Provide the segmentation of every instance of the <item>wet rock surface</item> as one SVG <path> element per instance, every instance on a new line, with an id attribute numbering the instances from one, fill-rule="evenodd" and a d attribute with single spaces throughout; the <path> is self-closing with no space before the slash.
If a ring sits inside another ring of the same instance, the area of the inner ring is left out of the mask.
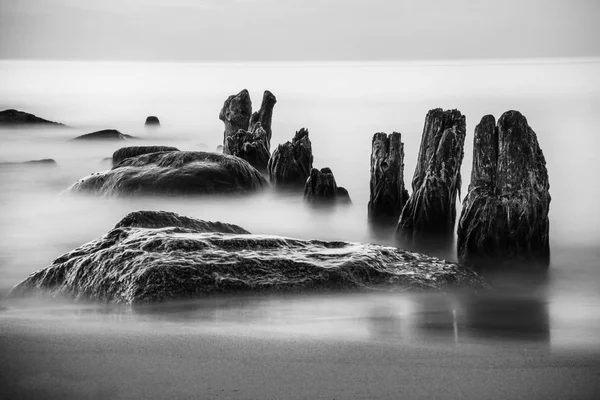
<path id="1" fill-rule="evenodd" d="M 63 193 L 90 193 L 109 196 L 119 196 L 151 194 L 168 195 L 185 195 L 239 193 L 245 193 L 260 190 L 268 186 L 264 177 L 253 167 L 247 162 L 239 158 L 227 155 L 203 152 L 175 151 L 171 152 L 157 152 L 124 159 L 110 170 L 92 174 L 80 180 L 67 189 Z"/>
<path id="2" fill-rule="evenodd" d="M 59 127 L 66 127 L 63 124 L 47 120 L 36 116 L 32 114 L 17 110 L 13 109 L 8 109 L 6 110 L 0 111 L 0 126 L 5 127 L 15 126 L 30 125 L 39 125 Z"/>
<path id="3" fill-rule="evenodd" d="M 456 217 L 456 198 L 460 194 L 461 180 L 460 170 L 464 153 L 464 142 L 466 134 L 466 124 L 465 117 L 457 110 L 443 110 L 439 108 L 429 111 L 426 117 L 418 158 L 412 183 L 413 192 L 402 211 L 397 228 L 398 234 L 405 239 L 417 244 L 435 237 L 442 241 L 451 242 L 454 235 L 454 228 Z"/>
<path id="4" fill-rule="evenodd" d="M 58 258 L 49 266 L 34 273 L 11 290 L 9 296 L 18 297 L 31 295 L 58 296 L 82 300 L 134 304 L 239 292 L 290 292 L 360 290 L 428 290 L 441 291 L 457 287 L 480 289 L 486 288 L 486 284 L 477 274 L 456 264 L 419 254 L 378 245 L 298 239 L 264 235 L 253 235 L 234 225 L 207 222 L 159 211 L 139 211 L 128 215 L 105 235 Z"/>
<path id="5" fill-rule="evenodd" d="M 268 162 L 268 173 L 270 182 L 274 185 L 284 187 L 299 187 L 304 188 L 306 181 L 309 177 L 313 162 L 312 147 L 309 137 L 309 133 L 307 129 L 303 128 L 297 132 L 292 140 L 280 145 L 275 149 Z"/>
<path id="6" fill-rule="evenodd" d="M 107 129 L 82 135 L 75 138 L 71 139 L 71 141 L 116 141 L 123 140 L 138 139 L 135 137 L 130 135 L 124 134 L 117 130 L 111 129 Z"/>
<path id="7" fill-rule="evenodd" d="M 531 270 L 547 268 L 550 260 L 549 239 L 549 208 L 551 200 L 546 162 L 535 133 L 523 115 L 517 111 L 508 111 L 499 118 L 497 125 L 493 115 L 484 116 L 475 129 L 473 152 L 473 164 L 469 191 L 463 202 L 463 207 L 459 221 L 457 247 L 459 260 L 480 269 L 518 269 Z"/>
<path id="8" fill-rule="evenodd" d="M 179 151 L 177 148 L 169 146 L 131 146 L 121 148 L 115 151 L 112 156 L 112 161 L 113 165 L 115 165 L 127 158 L 136 157 L 140 155 L 158 152 Z"/>
<path id="9" fill-rule="evenodd" d="M 338 187 L 335 178 L 331 169 L 326 167 L 320 170 L 313 168 L 305 184 L 304 199 L 309 202 L 317 204 L 328 203 L 335 203 L 339 202 L 344 203 L 351 203 L 351 201 L 347 190 L 342 187 Z"/>
<path id="10" fill-rule="evenodd" d="M 248 130 L 252 111 L 252 105 L 249 92 L 245 89 L 235 95 L 232 95 L 227 98 L 219 114 L 219 119 L 224 122 L 225 127 L 223 141 L 223 150 L 225 154 L 229 154 L 227 146 L 227 137 L 236 134 L 240 129 L 244 130 Z"/>
<path id="11" fill-rule="evenodd" d="M 267 134 L 265 130 L 260 125 L 258 121 L 255 132 L 249 132 L 244 130 L 240 130 L 234 134 L 226 137 L 227 144 L 224 148 L 228 154 L 241 158 L 247 161 L 261 172 L 266 174 L 270 154 L 267 143 L 268 143 Z"/>
<path id="12" fill-rule="evenodd" d="M 389 135 L 380 132 L 373 135 L 370 174 L 370 199 L 368 205 L 368 215 L 371 222 L 389 225 L 396 225 L 409 196 L 404 183 L 404 145 L 401 140 L 401 133 L 395 132 Z"/>

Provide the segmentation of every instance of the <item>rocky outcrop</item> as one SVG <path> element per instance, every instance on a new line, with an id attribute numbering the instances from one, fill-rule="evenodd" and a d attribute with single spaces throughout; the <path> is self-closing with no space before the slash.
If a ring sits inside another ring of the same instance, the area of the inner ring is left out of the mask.
<path id="1" fill-rule="evenodd" d="M 57 166 L 56 160 L 52 159 L 41 159 L 39 160 L 33 160 L 22 162 L 0 162 L 0 166 Z"/>
<path id="2" fill-rule="evenodd" d="M 157 116 L 148 116 L 145 121 L 145 126 L 148 127 L 160 127 L 160 122 Z"/>
<path id="3" fill-rule="evenodd" d="M 227 146 L 227 137 L 236 134 L 240 129 L 244 130 L 248 130 L 252 111 L 252 105 L 249 93 L 246 89 L 244 89 L 236 95 L 229 96 L 225 102 L 219 114 L 219 118 L 225 125 L 223 144 L 224 153 L 229 154 Z"/>
<path id="4" fill-rule="evenodd" d="M 66 127 L 63 124 L 47 120 L 25 112 L 12 109 L 8 109 L 0 112 L 0 127 L 22 126 L 25 125 L 41 125 L 55 127 Z"/>
<path id="5" fill-rule="evenodd" d="M 409 197 L 404 181 L 404 145 L 401 140 L 401 133 L 395 132 L 389 135 L 380 132 L 373 135 L 370 174 L 370 199 L 368 205 L 369 220 L 373 222 L 393 225 L 397 224 L 400 215 Z"/>
<path id="6" fill-rule="evenodd" d="M 92 174 L 82 179 L 66 189 L 65 193 L 90 193 L 108 196 L 122 196 L 144 194 L 173 195 L 186 195 L 236 193 L 244 193 L 260 190 L 268 185 L 264 177 L 246 161 L 236 157 L 214 153 L 200 152 L 174 151 L 172 152 L 155 152 L 125 159 L 110 170 Z"/>
<path id="7" fill-rule="evenodd" d="M 306 182 L 304 192 L 304 199 L 312 203 L 320 204 L 325 203 L 334 203 L 338 202 L 345 203 L 351 203 L 351 201 L 347 190 L 342 187 L 338 187 L 334 176 L 330 168 L 323 168 L 320 170 L 313 168 Z"/>
<path id="8" fill-rule="evenodd" d="M 162 152 L 179 151 L 177 148 L 169 146 L 131 146 L 121 148 L 115 151 L 112 156 L 112 161 L 113 165 L 116 165 L 122 161 L 127 158 L 136 157 L 140 155 L 158 152 Z"/>
<path id="9" fill-rule="evenodd" d="M 267 90 L 264 92 L 260 110 L 252 114 L 249 125 L 249 131 L 254 132 L 260 127 L 266 132 L 266 143 L 267 151 L 270 152 L 270 143 L 272 135 L 272 119 L 273 109 L 277 101 L 275 96 L 269 91 Z"/>
<path id="10" fill-rule="evenodd" d="M 438 108 L 427 112 L 418 158 L 412 183 L 413 192 L 402 211 L 397 228 L 398 233 L 406 240 L 417 244 L 422 240 L 427 241 L 434 237 L 444 240 L 452 241 L 456 216 L 456 198 L 460 194 L 461 180 L 460 169 L 464 153 L 463 149 L 466 132 L 466 126 L 465 117 L 457 110 L 443 110 Z"/>
<path id="11" fill-rule="evenodd" d="M 260 126 L 260 122 L 257 122 L 255 131 L 251 132 L 240 130 L 234 134 L 226 137 L 227 146 L 223 147 L 227 149 L 227 154 L 239 157 L 247 161 L 262 173 L 266 173 L 270 154 L 267 144 L 268 142 L 266 131 Z"/>
<path id="12" fill-rule="evenodd" d="M 75 138 L 71 139 L 71 141 L 116 141 L 121 140 L 138 139 L 135 137 L 127 134 L 123 134 L 117 130 L 112 129 L 103 130 L 94 132 L 87 134 L 82 135 Z"/>
<path id="13" fill-rule="evenodd" d="M 549 207 L 551 199 L 549 192 L 549 182 L 545 159 L 534 132 L 523 115 L 517 111 L 508 111 L 499 118 L 497 126 L 493 115 L 486 115 L 475 129 L 473 152 L 473 164 L 469 191 L 463 202 L 463 207 L 459 221 L 457 246 L 459 261 L 481 269 L 495 268 L 546 269 L 550 261 L 549 238 Z"/>
<path id="14" fill-rule="evenodd" d="M 309 137 L 309 133 L 307 129 L 303 128 L 297 132 L 291 142 L 289 141 L 277 147 L 271 156 L 268 163 L 268 173 L 270 182 L 277 186 L 286 187 L 304 187 L 312 168 L 313 159 L 311 143 Z"/>
<path id="15" fill-rule="evenodd" d="M 487 286 L 478 275 L 453 263 L 419 254 L 379 245 L 294 239 L 282 237 L 250 234 L 235 225 L 207 222 L 159 211 L 139 211 L 128 215 L 104 236 L 57 258 L 51 265 L 34 273 L 11 290 L 9 297 L 40 295 L 106 302 L 135 304 L 240 292 L 291 292 L 386 289 L 443 291 L 455 287 L 482 289 Z"/>

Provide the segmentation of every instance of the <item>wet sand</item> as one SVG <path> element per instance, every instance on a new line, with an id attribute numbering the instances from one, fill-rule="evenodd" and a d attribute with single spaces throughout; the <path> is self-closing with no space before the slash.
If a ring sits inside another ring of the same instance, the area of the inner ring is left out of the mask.
<path id="1" fill-rule="evenodd" d="M 227 324 L 213 324 L 199 330 L 169 322 L 135 323 L 110 323 L 102 322 L 70 324 L 58 319 L 42 319 L 3 315 L 0 320 L 0 398 L 7 399 L 197 399 L 214 398 L 237 399 L 453 399 L 594 399 L 600 392 L 600 351 L 555 350 L 545 346 L 522 345 L 518 343 L 497 346 L 489 343 L 456 344 L 439 342 L 407 344 L 374 339 L 356 340 L 306 335 L 291 335 L 278 332 L 254 330 Z"/>

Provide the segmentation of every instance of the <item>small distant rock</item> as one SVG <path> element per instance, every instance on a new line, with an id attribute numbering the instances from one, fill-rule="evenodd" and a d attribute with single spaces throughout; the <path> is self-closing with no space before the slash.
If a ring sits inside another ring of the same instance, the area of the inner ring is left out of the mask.
<path id="1" fill-rule="evenodd" d="M 149 116 L 146 118 L 145 125 L 147 127 L 158 127 L 160 126 L 160 122 L 157 116 Z"/>
<path id="2" fill-rule="evenodd" d="M 31 166 L 56 166 L 57 164 L 55 160 L 53 159 L 42 159 L 38 160 L 33 160 L 22 162 L 4 162 L 0 163 L 0 165 L 9 165 L 16 166 L 20 165 Z"/>
<path id="3" fill-rule="evenodd" d="M 342 187 L 338 187 L 334 175 L 330 168 L 323 168 L 320 170 L 313 168 L 308 179 L 307 179 L 304 192 L 304 199 L 312 203 L 333 203 L 338 202 L 347 203 L 351 203 L 351 201 L 347 190 Z"/>
<path id="4" fill-rule="evenodd" d="M 75 141 L 105 141 L 122 140 L 139 139 L 133 136 L 121 133 L 117 130 L 111 129 L 102 130 L 79 136 L 70 140 Z"/>
<path id="5" fill-rule="evenodd" d="M 64 124 L 51 121 L 35 116 L 35 115 L 13 109 L 8 109 L 0 112 L 0 126 L 4 126 L 11 127 L 9 126 L 30 125 L 45 125 L 59 127 L 65 127 Z"/>

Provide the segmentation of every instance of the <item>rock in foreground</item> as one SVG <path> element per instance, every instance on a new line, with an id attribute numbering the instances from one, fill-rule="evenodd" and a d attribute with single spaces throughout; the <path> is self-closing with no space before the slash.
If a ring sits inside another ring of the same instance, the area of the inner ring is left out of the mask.
<path id="1" fill-rule="evenodd" d="M 137 139 L 136 137 L 122 133 L 117 130 L 111 129 L 107 129 L 105 130 L 98 131 L 87 134 L 81 135 L 70 140 L 75 141 L 107 141 L 120 140 Z"/>
<path id="2" fill-rule="evenodd" d="M 64 192 L 69 193 L 91 193 L 109 196 L 116 196 L 144 194 L 173 195 L 180 194 L 194 195 L 203 194 L 241 193 L 260 190 L 268 185 L 264 177 L 247 162 L 236 157 L 214 153 L 202 152 L 172 151 L 174 152 L 156 152 L 125 159 L 110 170 L 92 174 L 75 183 Z"/>
<path id="3" fill-rule="evenodd" d="M 549 237 L 549 208 L 550 204 L 549 183 L 545 159 L 534 132 L 523 115 L 516 111 L 508 111 L 501 116 L 497 125 L 492 115 L 484 116 L 475 130 L 472 174 L 468 193 L 464 201 L 458 228 L 458 256 L 461 261 L 480 269 L 496 268 L 547 269 L 550 260 Z"/>
<path id="4" fill-rule="evenodd" d="M 115 151 L 112 156 L 112 162 L 114 166 L 127 158 L 136 157 L 140 155 L 158 152 L 179 151 L 177 148 L 169 146 L 132 146 L 121 148 Z"/>
<path id="5" fill-rule="evenodd" d="M 378 245 L 294 239 L 274 236 L 254 235 L 235 225 L 207 222 L 159 211 L 139 211 L 128 215 L 103 237 L 88 243 L 58 258 L 48 267 L 34 273 L 11 290 L 10 297 L 30 295 L 64 296 L 80 300 L 136 304 L 235 292 L 295 292 L 316 291 L 386 289 L 444 290 L 453 287 L 485 288 L 485 282 L 473 272 L 443 260 Z"/>
<path id="6" fill-rule="evenodd" d="M 42 125 L 60 127 L 66 127 L 63 124 L 47 120 L 36 116 L 32 114 L 17 110 L 13 109 L 8 109 L 0 112 L 0 126 L 7 126 L 38 125 Z"/>

